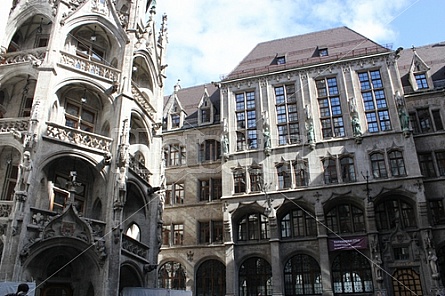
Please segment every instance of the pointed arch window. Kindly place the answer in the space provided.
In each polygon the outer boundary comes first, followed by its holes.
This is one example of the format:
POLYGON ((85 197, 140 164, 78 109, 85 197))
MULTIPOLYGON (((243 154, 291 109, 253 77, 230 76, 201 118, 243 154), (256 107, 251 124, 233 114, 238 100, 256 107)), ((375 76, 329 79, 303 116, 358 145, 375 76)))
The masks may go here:
POLYGON ((336 206, 329 210, 326 215, 326 223, 329 228, 335 233, 360 233, 365 231, 365 226, 364 215, 363 210, 353 205, 345 203, 336 206))
POLYGON ((319 265, 313 257, 302 254, 294 256, 286 262, 284 269, 285 295, 321 295, 322 291, 321 270, 319 265))
POLYGON ((417 225, 415 213, 413 206, 410 204, 397 197, 388 198, 381 202, 376 205, 375 209, 375 213, 377 228, 379 230, 390 230, 395 229, 400 222, 402 228, 409 228, 416 227, 417 225))
POLYGON ((333 292, 341 294, 346 293, 369 293, 373 292, 372 270, 367 258, 361 254, 355 251, 342 251, 334 258, 332 266, 333 288, 333 292))
POLYGON ((238 241, 258 240, 269 239, 269 223, 268 218, 264 215, 260 213, 254 213, 243 216, 239 221, 238 224, 238 241))
POLYGON ((185 269, 179 262, 171 261, 165 263, 159 268, 158 275, 158 281, 159 287, 166 289, 181 290, 186 290, 186 280, 185 269))
POLYGON ((196 276, 196 295, 215 295, 221 296, 226 295, 226 286, 225 288, 226 280, 226 268, 224 264, 217 260, 212 259, 206 261, 199 266, 196 276))
POLYGON ((244 261, 241 265, 239 271, 239 295, 242 296, 254 295, 271 296, 272 294, 272 272, 270 264, 265 260, 261 258, 257 257, 253 257, 244 261))
POLYGON ((138 241, 140 241, 140 230, 139 226, 135 223, 132 223, 127 229, 127 231, 125 233, 127 236, 132 238, 138 241))
POLYGON ((283 216, 281 220, 281 236, 283 239, 290 238, 296 238, 300 237, 313 236, 317 235, 316 221, 314 213, 310 213, 301 209, 293 209, 283 216))

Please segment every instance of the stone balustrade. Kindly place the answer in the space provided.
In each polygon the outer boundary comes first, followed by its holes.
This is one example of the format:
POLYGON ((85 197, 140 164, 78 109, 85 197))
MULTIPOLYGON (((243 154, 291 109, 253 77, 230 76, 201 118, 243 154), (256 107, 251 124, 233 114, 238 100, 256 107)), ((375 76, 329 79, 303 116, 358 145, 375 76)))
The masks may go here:
POLYGON ((26 50, 1 54, 0 55, 0 65, 5 65, 31 62, 35 66, 39 66, 43 61, 45 57, 46 53, 46 47, 40 47, 42 48, 37 48, 26 50))
POLYGON ((132 82, 132 94, 135 101, 139 104, 141 108, 145 110, 145 111, 154 122, 154 115, 156 112, 155 108, 152 106, 148 98, 146 98, 136 85, 132 82))
POLYGON ((129 166, 130 169, 137 175, 142 178, 145 182, 150 183, 150 177, 152 174, 143 164, 138 161, 134 159, 134 157, 130 155, 129 166))
POLYGON ((110 138, 80 130, 52 123, 47 122, 47 126, 46 137, 59 141, 84 147, 89 148, 100 150, 106 152, 110 152, 110 148, 113 140, 110 138))
POLYGON ((148 246, 124 234, 123 236, 122 234, 122 247, 124 250, 145 260, 147 260, 147 255, 149 248, 148 246))
POLYGON ((28 118, 2 118, 4 119, 0 119, 0 133, 13 132, 11 133, 18 132, 28 132, 29 120, 28 118))
POLYGON ((88 73, 92 75, 101 77, 111 81, 119 81, 120 75, 120 71, 112 67, 75 55, 64 52, 61 52, 60 64, 80 71, 88 73))

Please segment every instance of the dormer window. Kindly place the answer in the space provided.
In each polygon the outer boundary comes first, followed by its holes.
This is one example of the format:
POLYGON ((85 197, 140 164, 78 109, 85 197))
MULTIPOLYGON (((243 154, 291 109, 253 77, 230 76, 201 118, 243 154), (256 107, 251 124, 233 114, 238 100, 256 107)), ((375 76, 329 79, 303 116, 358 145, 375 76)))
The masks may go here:
POLYGON ((418 90, 419 89, 427 89, 429 88, 427 80, 425 73, 417 73, 419 74, 414 74, 418 90))
POLYGON ((318 51, 319 57, 324 57, 329 55, 328 53, 328 49, 326 48, 319 48, 318 51))
POLYGON ((276 63, 277 65, 281 65, 286 63, 286 59, 285 56, 278 56, 276 59, 276 63))
POLYGON ((179 128, 180 126, 180 115, 176 113, 172 114, 171 115, 171 127, 172 129, 179 128))

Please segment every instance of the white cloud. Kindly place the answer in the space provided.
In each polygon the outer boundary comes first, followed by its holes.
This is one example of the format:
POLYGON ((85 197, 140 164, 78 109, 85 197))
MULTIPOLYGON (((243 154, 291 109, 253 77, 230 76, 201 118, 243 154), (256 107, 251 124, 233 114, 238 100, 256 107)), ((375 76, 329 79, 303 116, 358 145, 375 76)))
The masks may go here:
POLYGON ((221 74, 227 74, 260 42, 342 26, 346 26, 377 42, 391 42, 397 33, 391 28, 391 21, 414 0, 407 0, 390 1, 386 0, 242 0, 238 1, 230 0, 215 1, 201 0, 158 0, 157 11, 159 16, 166 12, 168 16, 168 34, 167 61, 169 65, 167 72, 166 94, 171 93, 176 80, 180 78, 182 87, 187 87, 219 80, 221 74))

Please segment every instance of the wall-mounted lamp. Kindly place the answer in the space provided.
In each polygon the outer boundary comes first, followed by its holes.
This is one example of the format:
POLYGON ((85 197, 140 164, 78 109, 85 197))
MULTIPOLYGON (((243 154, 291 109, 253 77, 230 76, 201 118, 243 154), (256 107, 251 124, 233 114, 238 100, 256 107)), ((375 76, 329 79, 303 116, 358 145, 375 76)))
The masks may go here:
POLYGON ((44 32, 43 31, 43 18, 42 16, 41 21, 38 28, 37 27, 37 32, 40 33, 44 32))
POLYGON ((94 42, 97 40, 96 31, 96 26, 94 26, 94 30, 93 33, 90 38, 91 41, 94 42))
POLYGON ((81 103, 83 104, 87 103, 87 100, 86 89, 84 89, 84 93, 82 97, 81 98, 81 103))

